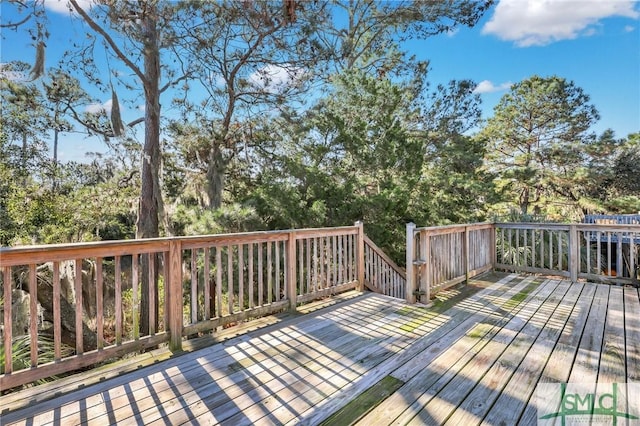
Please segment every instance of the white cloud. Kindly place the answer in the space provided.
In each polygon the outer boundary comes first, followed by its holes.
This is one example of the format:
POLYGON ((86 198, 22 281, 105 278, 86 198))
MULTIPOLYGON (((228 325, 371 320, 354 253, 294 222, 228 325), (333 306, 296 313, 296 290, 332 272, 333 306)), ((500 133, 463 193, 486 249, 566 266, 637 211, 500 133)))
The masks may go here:
POLYGON ((500 0, 489 22, 485 24, 482 30, 482 34, 494 34, 503 40, 514 41, 516 45, 522 47, 538 45, 546 45, 556 41, 575 38, 594 33, 597 29, 599 21, 605 18, 616 16, 638 19, 640 14, 634 7, 636 3, 631 0, 500 0))
POLYGON ((261 88, 265 89, 277 90, 289 85, 294 84, 303 75, 304 71, 298 67, 293 67, 287 68, 277 65, 268 65, 251 74, 248 79, 250 83, 261 88))
MULTIPOLYGON (((49 10, 56 13, 63 14, 69 14, 72 8, 69 4, 68 0, 46 0, 43 5, 49 10)), ((82 9, 87 10, 91 8, 93 1, 91 0, 78 0, 78 4, 82 9)))
POLYGON ((633 32, 635 29, 635 27, 631 25, 627 25, 624 27, 624 31, 627 32, 633 32))
POLYGON ((476 94, 492 93, 502 91, 508 90, 513 83, 511 82, 506 82, 498 85, 494 85, 491 81, 487 80, 483 80, 474 88, 473 93, 476 94))
POLYGON ((451 29, 446 32, 447 37, 454 37, 459 31, 459 27, 451 29))
POLYGON ((112 102, 110 98, 109 100, 103 103, 93 103, 88 105, 85 109, 86 112, 94 114, 97 114, 102 112, 109 113, 111 112, 112 102))

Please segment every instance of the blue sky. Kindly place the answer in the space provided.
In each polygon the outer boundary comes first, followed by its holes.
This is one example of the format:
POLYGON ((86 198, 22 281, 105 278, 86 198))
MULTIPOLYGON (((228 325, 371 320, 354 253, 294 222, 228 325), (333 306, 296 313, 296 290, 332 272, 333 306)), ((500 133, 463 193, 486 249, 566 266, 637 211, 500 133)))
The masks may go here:
MULTIPOLYGON (((535 74, 542 76, 556 75, 573 81, 588 94, 600 113, 601 119, 592 129, 599 134, 607 128, 613 129, 619 138, 640 130, 640 2, 619 0, 498 0, 474 28, 463 27, 449 34, 443 34, 424 41, 415 41, 403 46, 419 57, 430 61, 429 81, 434 85, 454 79, 472 79, 479 84, 476 90, 482 97, 484 118, 489 117, 498 101, 508 90, 510 84, 518 82, 535 74)), ((84 37, 82 24, 70 19, 64 1, 47 0, 50 16, 51 36, 48 42, 47 66, 54 66, 71 39, 84 37)), ((31 41, 24 32, 3 31, 2 48, 0 55, 0 62, 5 63, 14 60, 34 61, 31 41)), ((61 142, 60 160, 81 160, 87 151, 105 151, 106 148, 99 138, 82 138, 76 135, 66 135, 61 142)), ((13 11, 4 2, 1 7, 3 23, 11 19, 13 11)), ((132 104, 124 113, 126 119, 140 114, 132 104)), ((94 93, 108 108, 110 95, 94 93)), ((100 106, 89 105, 94 109, 100 106)))

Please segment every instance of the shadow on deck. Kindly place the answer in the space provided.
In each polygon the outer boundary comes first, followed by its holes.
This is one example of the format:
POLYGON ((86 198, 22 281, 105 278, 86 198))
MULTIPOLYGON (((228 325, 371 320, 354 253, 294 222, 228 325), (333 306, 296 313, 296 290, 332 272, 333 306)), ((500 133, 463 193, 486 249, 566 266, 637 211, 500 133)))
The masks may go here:
MULTIPOLYGON (((400 300, 372 293, 349 297, 306 314, 262 321, 266 326, 160 362, 90 385, 77 387, 83 376, 74 376, 77 389, 57 395, 54 386, 36 387, 0 398, 2 424, 114 424, 118 423, 171 424, 352 424, 372 425, 383 424, 536 424, 539 414, 535 394, 536 384, 551 382, 616 383, 640 382, 640 303, 637 289, 513 274, 495 274, 476 279, 469 285, 443 293, 431 309, 407 304, 400 300)), ((637 416, 640 407, 631 403, 624 410, 637 416)))

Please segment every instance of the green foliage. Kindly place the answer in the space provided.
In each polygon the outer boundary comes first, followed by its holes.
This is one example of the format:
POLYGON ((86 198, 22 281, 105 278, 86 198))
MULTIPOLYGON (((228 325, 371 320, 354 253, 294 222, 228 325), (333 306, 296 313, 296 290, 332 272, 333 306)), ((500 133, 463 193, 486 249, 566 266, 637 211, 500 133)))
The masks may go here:
MULTIPOLYGON (((31 359, 30 338, 29 334, 13 337, 12 342, 12 363, 13 371, 27 369, 31 367, 31 359)), ((52 338, 42 334, 38 334, 37 342, 38 348, 38 364, 44 364, 54 361, 54 343, 52 338)), ((0 374, 4 374, 6 362, 4 345, 0 343, 0 374)), ((61 350, 62 356, 68 356, 73 353, 73 349, 63 344, 61 350)), ((37 383, 44 383, 49 380, 39 380, 37 383)), ((54 381, 54 377, 48 379, 54 381)))
POLYGON ((334 78, 331 92, 303 116, 287 114, 276 131, 284 140, 269 156, 258 175, 249 186, 251 194, 244 199, 256 208, 268 228, 281 228, 346 225, 363 219, 366 233, 400 262, 404 256, 404 227, 409 220, 424 224, 439 224, 483 218, 492 189, 490 177, 482 168, 485 141, 461 135, 479 121, 479 99, 471 94, 472 82, 464 81, 437 87, 433 92, 424 92, 425 85, 415 80, 402 82, 372 76, 358 70, 349 70, 334 78))
POLYGON ((251 231, 260 229, 260 221, 254 208, 237 204, 232 204, 215 210, 199 207, 187 207, 182 205, 178 206, 176 213, 172 218, 172 225, 177 235, 202 235, 251 231))
POLYGON ((589 133, 589 128, 599 117, 595 107, 589 103, 589 96, 573 83, 562 78, 534 76, 512 86, 510 92, 504 95, 494 110, 494 116, 490 118, 482 134, 489 142, 488 160, 490 169, 498 174, 497 186, 507 202, 518 207, 524 215, 532 208, 537 213, 545 209, 558 196, 570 203, 577 204, 582 197, 581 188, 586 169, 586 149, 595 137, 589 133))

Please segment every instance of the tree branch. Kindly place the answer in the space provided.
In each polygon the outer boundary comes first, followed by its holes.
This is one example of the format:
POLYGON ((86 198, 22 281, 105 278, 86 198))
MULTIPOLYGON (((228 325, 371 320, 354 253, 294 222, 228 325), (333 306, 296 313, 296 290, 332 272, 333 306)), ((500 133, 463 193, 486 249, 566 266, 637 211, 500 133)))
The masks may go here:
POLYGON ((127 57, 120 49, 114 41, 104 29, 99 25, 78 5, 77 0, 69 0, 76 11, 84 20, 96 33, 100 34, 112 49, 118 58, 124 62, 138 77, 145 86, 147 85, 145 77, 141 70, 130 60, 127 57))

